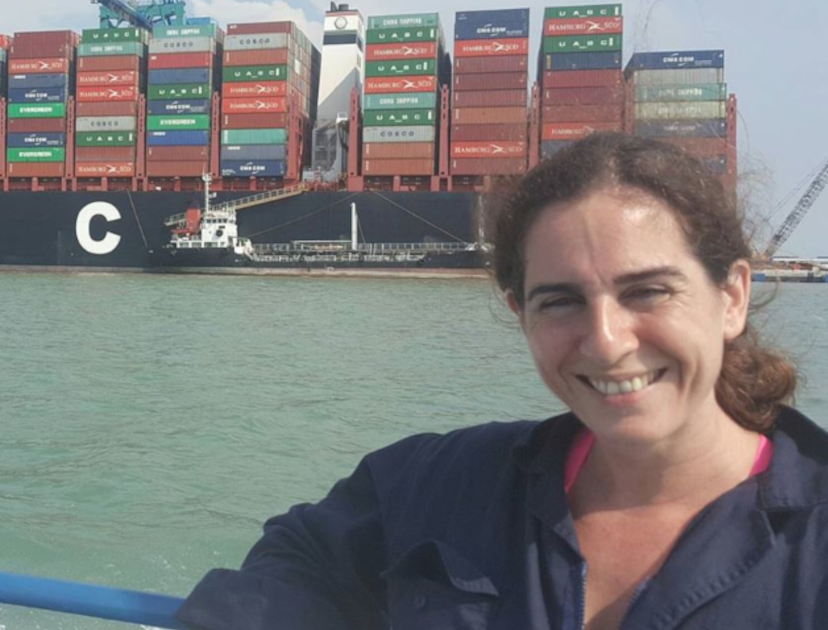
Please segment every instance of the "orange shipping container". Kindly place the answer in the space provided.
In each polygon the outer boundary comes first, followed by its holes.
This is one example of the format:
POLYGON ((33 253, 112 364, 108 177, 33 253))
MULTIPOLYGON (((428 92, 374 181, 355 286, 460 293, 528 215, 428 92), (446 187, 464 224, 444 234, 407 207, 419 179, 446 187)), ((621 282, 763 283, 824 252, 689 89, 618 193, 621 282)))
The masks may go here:
POLYGON ((548 140, 573 141, 581 139, 597 131, 622 131, 622 124, 619 122, 587 122, 585 123, 547 123, 542 126, 542 140, 548 140))
POLYGON ((147 148, 147 159, 154 161, 169 161, 188 162, 208 160, 210 151, 208 146, 152 146, 147 148))
POLYGON ((78 58, 78 71, 90 72, 109 71, 140 71, 143 58, 136 55, 120 55, 118 56, 96 56, 88 57, 86 56, 78 58))
POLYGON ((542 119, 544 123, 553 122, 621 122, 623 118, 623 112, 621 104, 613 104, 611 105, 577 105, 543 106, 542 111, 542 119))
POLYGON ((75 152, 76 162, 134 162, 136 155, 135 147, 131 146, 125 146, 119 147, 76 147, 75 152))
POLYGON ((230 114, 235 113, 283 113, 287 112, 287 97, 274 97, 272 98, 242 99, 236 98, 229 98, 224 100, 222 104, 222 113, 230 114))
POLYGON ((371 159, 365 159, 363 162, 363 176, 370 176, 425 175, 433 175, 435 167, 433 159, 387 159, 383 160, 371 159))
POLYGON ((120 87, 116 88, 96 87, 90 87, 84 88, 78 87, 77 92, 77 102, 114 102, 137 101, 139 96, 137 87, 120 87))
POLYGON ((34 162, 18 163, 11 162, 7 164, 7 177, 25 177, 23 178, 36 177, 59 178, 64 176, 64 162, 46 162, 38 163, 34 162))
POLYGON ((222 129, 272 129, 285 128, 287 125, 287 114, 283 113, 267 113, 265 114, 258 113, 254 114, 226 114, 222 116, 222 129))
POLYGON ((410 77, 370 77, 365 79, 365 94, 390 93, 433 92, 438 88, 437 76, 412 76, 410 77))
POLYGON ((454 86, 455 90, 472 91, 497 90, 511 90, 526 89, 527 85, 528 75, 526 72, 502 72, 504 73, 454 74, 454 86))
POLYGON ((452 125, 450 132, 452 142, 471 142, 494 141, 526 141, 528 136, 527 125, 525 121, 517 124, 470 124, 452 125))
POLYGON ((246 50, 230 51, 224 52, 224 66, 231 66, 279 65, 288 63, 288 48, 280 48, 278 49, 246 50))
POLYGON ((154 54, 149 56, 148 64, 149 70, 164 69, 211 68, 213 63, 213 56, 210 52, 199 53, 201 52, 190 53, 154 54))
POLYGON ((528 55, 528 50, 529 42, 528 38, 521 38, 519 39, 497 39, 475 40, 459 40, 455 42, 455 58, 468 57, 482 57, 505 56, 528 55))
POLYGON ((120 116, 136 116, 138 106, 137 102, 125 102, 78 102, 76 105, 76 115, 79 117, 120 116))
POLYGON ((519 175, 526 171, 526 158, 489 158, 487 159, 452 159, 450 170, 452 175, 519 175))
POLYGON ((18 60, 10 59, 8 63, 8 70, 9 74, 38 74, 42 73, 59 74, 67 72, 69 68, 69 60, 65 58, 47 58, 43 59, 20 59, 18 60))
POLYGON ((151 177, 201 177, 205 172, 209 172, 209 165, 207 161, 185 162, 161 161, 153 161, 147 160, 146 167, 147 175, 151 177))
POLYGON ((623 82, 623 70, 604 69, 602 70, 560 71, 548 71, 543 73, 543 88, 551 88, 589 87, 606 86, 620 86, 623 82))
POLYGON ((281 96, 287 95, 288 82, 284 81, 266 81, 262 82, 227 82, 222 85, 222 98, 228 98, 272 97, 281 96))
POLYGON ((677 137, 665 137, 658 139, 680 147, 700 157, 714 157, 728 154, 729 146, 726 138, 699 138, 677 137))
POLYGON ((515 123, 526 122, 528 118, 527 110, 523 107, 480 107, 476 108, 454 108, 453 113, 453 122, 457 124, 480 124, 503 123, 515 123))
POLYGON ((518 55, 516 56, 474 57, 464 57, 456 58, 454 62, 454 71, 456 74, 475 73, 526 72, 528 67, 528 55, 518 55))
POLYGON ((492 141, 487 142, 453 142, 451 145, 451 155, 452 159, 466 158, 521 158, 525 157, 527 150, 526 142, 516 141, 504 141, 500 142, 492 141))
POLYGON ((366 61, 398 60, 409 59, 434 59, 437 55, 437 46, 436 42, 411 42, 409 43, 379 44, 368 44, 366 52, 366 61))
POLYGON ((453 104, 457 107, 505 107, 526 106, 528 99, 527 91, 524 89, 519 90, 500 90, 478 91, 457 91, 453 93, 453 104))
POLYGON ((78 72, 76 76, 77 86, 133 86, 138 87, 140 78, 138 71, 106 71, 104 72, 78 72))
POLYGON ((135 173, 135 162, 79 162, 75 166, 75 175, 78 177, 133 177, 135 173))
POLYGON ((584 87, 547 89, 543 91, 542 99, 543 105, 566 104, 576 104, 580 105, 591 104, 615 104, 623 102, 624 98, 624 89, 620 86, 599 86, 597 87, 584 87))
POLYGON ((410 143, 365 143, 363 146, 363 158, 368 159, 426 159, 433 160, 435 153, 435 144, 432 142, 414 142, 410 143))

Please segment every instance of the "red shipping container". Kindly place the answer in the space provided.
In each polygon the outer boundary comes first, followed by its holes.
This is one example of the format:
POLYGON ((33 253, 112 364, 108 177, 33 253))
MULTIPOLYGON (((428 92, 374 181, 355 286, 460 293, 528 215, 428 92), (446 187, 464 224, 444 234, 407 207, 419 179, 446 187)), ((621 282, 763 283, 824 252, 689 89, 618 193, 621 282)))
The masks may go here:
POLYGON ((149 177, 200 177, 205 173, 210 171, 209 165, 207 161, 180 162, 166 161, 153 161, 147 160, 146 167, 146 172, 149 177))
POLYGON ((8 133, 60 133, 66 131, 66 118, 11 118, 7 120, 8 128, 8 133))
POLYGON ((526 158, 489 158, 487 159, 453 159, 450 164, 450 171, 452 175, 520 175, 526 171, 526 158))
POLYGON ((17 163, 11 162, 7 164, 7 177, 23 177, 27 178, 32 177, 59 178, 64 176, 65 166, 63 162, 51 162, 35 163, 31 162, 23 163, 17 163))
POLYGON ((272 97, 287 95, 288 85, 287 81, 264 81, 262 82, 225 82, 222 87, 222 98, 228 98, 272 97))
POLYGON ((523 123, 519 124, 479 124, 471 125, 467 124, 459 125, 452 125, 451 130, 451 142, 508 141, 526 141, 528 136, 527 124, 523 123))
POLYGON ((7 49, 11 46, 13 42, 13 38, 7 35, 0 35, 0 49, 7 49))
POLYGON ((140 74, 136 71, 105 71, 103 72, 78 72, 76 75, 77 86, 129 86, 138 87, 140 79, 140 74))
POLYGON ((245 99, 233 98, 224 99, 222 103, 222 113, 230 114, 235 113, 283 113, 287 112, 287 97, 273 97, 271 98, 245 99))
POLYGON ((371 44, 367 45, 365 61, 399 60, 410 59, 432 59, 437 57, 437 46, 436 42, 411 42, 409 43, 377 44, 371 44))
POLYGON ((222 129, 272 129, 285 128, 287 125, 287 114, 283 113, 269 113, 263 114, 226 114, 222 116, 222 129))
POLYGON ((581 36, 607 34, 619 34, 623 32, 623 17, 597 17, 591 18, 549 19, 544 22, 543 35, 547 37, 574 36, 581 36))
POLYGON ((526 89, 520 90, 503 90, 481 91, 459 91, 453 93, 453 105, 459 107, 506 107, 515 106, 526 107, 528 100, 528 95, 526 89))
POLYGON ((518 39, 497 39, 475 40, 459 40, 455 42, 454 54, 455 58, 470 57, 486 57, 528 55, 528 50, 529 42, 528 38, 520 38, 518 39))
POLYGON ((620 104, 612 105, 574 105, 544 106, 542 109, 542 119, 543 123, 554 122, 621 122, 623 118, 623 111, 620 104))
POLYGON ((528 119, 528 113, 526 107, 493 107, 479 108, 454 108, 452 118, 454 124, 473 124, 526 123, 528 119))
POLYGON ((362 174, 368 176, 427 175, 433 174, 435 170, 434 159, 386 159, 382 160, 374 159, 364 159, 362 174))
POLYGON ((587 122, 585 123, 547 123, 542 126, 542 140, 550 140, 573 141, 581 139, 597 131, 622 131, 622 123, 618 122, 587 122))
POLYGON ((424 92, 435 92, 438 86, 437 76, 412 76, 410 77, 369 77, 365 79, 365 94, 387 93, 424 92))
POLYGON ((136 155, 135 147, 129 146, 122 146, 120 147, 76 147, 75 152, 76 162, 134 162, 136 155))
POLYGON ((274 33, 292 33, 293 22, 280 21, 278 22, 249 23, 229 24, 227 28, 227 35, 233 35, 271 34, 274 33))
POLYGON ((543 93, 543 105, 566 104, 618 104, 624 102, 624 90, 621 86, 613 87, 605 86, 603 87, 589 87, 545 89, 543 93))
POLYGON ((186 53, 154 54, 149 56, 148 63, 149 70, 164 69, 212 68, 213 62, 213 56, 210 52, 197 53, 186 53))
POLYGON ((135 173, 135 162, 77 162, 75 166, 75 175, 78 177, 133 177, 135 173))
POLYGON ((528 64, 528 55, 516 55, 514 56, 497 56, 489 58, 481 57, 466 57, 456 58, 454 62, 454 70, 455 74, 474 73, 527 72, 528 64))
POLYGON ((502 90, 508 90, 527 89, 528 74, 525 72, 515 72, 513 73, 465 74, 455 74, 454 79, 454 89, 467 91, 502 90))
POLYGON ((147 148, 147 159, 157 162, 160 161, 171 161, 186 162, 205 161, 209 159, 209 146, 152 146, 147 148))
POLYGON ((70 66, 69 59, 63 58, 40 58, 38 59, 31 59, 9 60, 8 65, 8 70, 9 74, 37 74, 41 73, 60 74, 68 72, 70 66))
POLYGON ((435 144, 432 142, 416 142, 406 143, 365 143, 363 146, 363 158, 376 160, 379 159, 427 159, 433 161, 435 153, 435 144))
POLYGON ((77 102, 116 102, 137 101, 139 96, 138 87, 119 87, 115 88, 99 87, 77 87, 77 102))
POLYGON ((543 88, 595 87, 596 86, 621 86, 623 83, 623 70, 606 69, 602 70, 560 71, 549 71, 543 73, 543 88))
POLYGON ((224 66, 246 66, 267 65, 288 64, 288 48, 281 48, 279 49, 246 50, 230 51, 225 51, 224 56, 224 66))
POLYGON ((125 116, 136 116, 138 111, 138 106, 137 102, 78 102, 76 105, 76 117, 83 117, 125 116))
POLYGON ((142 58, 136 55, 118 55, 116 56, 104 56, 78 57, 78 72, 88 72, 117 71, 140 71, 142 58))
POLYGON ((73 58, 76 47, 79 41, 79 35, 70 31, 45 31, 37 32, 16 33, 13 44, 9 50, 9 57, 15 59, 62 58, 73 58))
POLYGON ((729 146, 726 138, 698 138, 676 137, 665 137, 658 139, 680 147, 700 157, 714 157, 728 154, 729 146))
POLYGON ((472 159, 495 158, 525 158, 527 151, 527 146, 525 141, 487 141, 485 142, 452 142, 451 147, 451 158, 456 159, 467 158, 472 159))

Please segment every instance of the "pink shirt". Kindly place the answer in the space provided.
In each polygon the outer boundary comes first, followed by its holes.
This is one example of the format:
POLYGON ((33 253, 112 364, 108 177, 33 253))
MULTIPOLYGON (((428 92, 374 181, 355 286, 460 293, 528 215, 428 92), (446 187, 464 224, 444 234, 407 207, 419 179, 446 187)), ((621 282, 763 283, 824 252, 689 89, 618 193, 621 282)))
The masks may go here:
MULTIPOLYGON (((595 435, 587 429, 582 429, 575 437, 569 449, 565 466, 565 492, 568 494, 584 465, 595 442, 595 435)), ((760 443, 750 476, 752 477, 766 470, 770 464, 773 448, 772 444, 764 435, 760 435, 760 443)))

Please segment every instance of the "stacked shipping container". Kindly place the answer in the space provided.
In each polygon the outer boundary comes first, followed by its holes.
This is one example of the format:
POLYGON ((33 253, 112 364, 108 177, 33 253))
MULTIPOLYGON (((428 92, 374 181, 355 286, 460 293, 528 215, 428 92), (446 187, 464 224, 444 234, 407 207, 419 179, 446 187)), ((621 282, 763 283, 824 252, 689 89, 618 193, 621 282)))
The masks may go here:
POLYGON ((715 174, 723 175, 727 169, 729 155, 727 117, 727 87, 724 81, 724 52, 719 50, 660 53, 641 53, 633 55, 625 71, 626 77, 634 91, 633 131, 636 135, 657 138, 680 146, 696 154, 706 162, 715 174))
POLYGON ((445 44, 438 13, 371 17, 367 23, 366 78, 363 108, 363 131, 362 172, 364 176, 429 176, 434 174, 440 113, 440 88, 445 55, 445 44))
POLYGON ((65 174, 68 100, 74 89, 74 58, 79 39, 77 34, 69 31, 51 31, 53 32, 16 33, 9 54, 7 173, 9 177, 31 177, 62 178, 65 174))
POLYGON ((8 50, 12 43, 12 39, 5 35, 0 35, 0 97, 5 97, 7 88, 7 72, 8 50))
POLYGON ((76 153, 75 173, 77 177, 102 177, 131 178, 137 175, 137 128, 139 100, 146 85, 145 62, 149 32, 138 28, 92 29, 83 31, 78 53, 76 121, 75 133, 76 153))
POLYGON ((455 20, 454 73, 452 103, 451 152, 451 174, 472 176, 487 175, 516 175, 526 171, 528 152, 528 119, 527 114, 529 9, 511 9, 507 10, 458 12, 455 20))
POLYGON ((296 125, 308 127, 315 92, 313 88, 313 46, 293 22, 278 22, 229 25, 223 61, 221 160, 221 174, 225 177, 258 177, 281 178, 288 173, 288 159, 299 160, 301 155, 288 156, 289 129, 296 125))
POLYGON ((199 177, 210 172, 210 151, 212 118, 212 101, 215 75, 218 65, 216 61, 225 34, 214 23, 176 27, 156 26, 149 47, 148 79, 146 172, 149 177, 199 177))
POLYGON ((573 141, 580 139, 595 131, 622 131, 624 104, 624 90, 621 66, 622 60, 623 23, 621 4, 546 8, 542 41, 539 57, 539 77, 542 89, 541 102, 541 157, 549 157, 573 141))

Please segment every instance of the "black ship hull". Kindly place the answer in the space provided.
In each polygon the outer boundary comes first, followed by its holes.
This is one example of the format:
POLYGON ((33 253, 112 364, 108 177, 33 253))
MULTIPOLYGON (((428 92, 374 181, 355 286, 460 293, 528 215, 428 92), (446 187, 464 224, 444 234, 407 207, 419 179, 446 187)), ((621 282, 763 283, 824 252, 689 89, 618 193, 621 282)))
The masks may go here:
MULTIPOLYGON (((165 251, 170 239, 170 229, 165 223, 166 218, 204 203, 197 193, 156 192, 152 193, 100 192, 0 192, 0 267, 149 270, 161 267, 171 270, 179 265, 170 263, 165 251)), ((310 192, 238 211, 239 235, 248 238, 255 244, 350 240, 351 220, 350 203, 357 203, 361 243, 472 242, 476 241, 478 195, 466 193, 387 193, 310 192)), ((435 268, 480 266, 480 260, 475 252, 455 254, 433 254, 420 261, 420 266, 435 268)), ((228 255, 207 261, 192 260, 190 266, 231 268, 249 266, 235 256, 228 255)), ((244 197, 245 193, 218 193, 212 202, 218 203, 244 197)), ((376 265, 363 261, 362 267, 389 267, 387 263, 376 265)), ((320 262, 320 267, 341 266, 341 260, 332 265, 320 262)), ((281 265, 307 267, 307 260, 303 263, 281 265)), ((408 263, 400 261, 395 267, 405 268, 408 263)))

